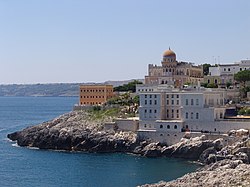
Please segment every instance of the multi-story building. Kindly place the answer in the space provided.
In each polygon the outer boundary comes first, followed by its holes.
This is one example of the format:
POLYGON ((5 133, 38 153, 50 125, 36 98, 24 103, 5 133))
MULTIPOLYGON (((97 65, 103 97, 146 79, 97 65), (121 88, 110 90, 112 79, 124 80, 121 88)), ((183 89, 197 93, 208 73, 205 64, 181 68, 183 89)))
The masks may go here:
POLYGON ((145 78, 145 84, 149 84, 153 85, 164 84, 173 85, 177 87, 181 87, 186 83, 198 84, 198 81, 202 81, 203 77, 203 69, 202 65, 198 66, 195 66, 194 64, 186 62, 178 62, 176 59, 176 55, 169 47, 169 50, 165 51, 163 55, 163 60, 162 58, 161 66, 159 66, 151 64, 148 65, 148 74, 145 78))
POLYGON ((204 79, 204 83, 213 83, 221 87, 225 87, 227 83, 229 83, 233 84, 234 82, 234 74, 238 73, 240 71, 246 70, 250 69, 250 60, 242 60, 242 61, 232 64, 220 64, 214 67, 209 67, 209 72, 208 76, 205 76, 204 79))
POLYGON ((233 129, 245 128, 250 129, 250 120, 246 121, 242 120, 238 121, 231 121, 225 118, 225 112, 227 108, 225 107, 224 103, 226 96, 225 91, 221 90, 204 89, 199 87, 193 88, 179 89, 166 87, 165 85, 160 85, 157 90, 155 87, 152 91, 144 92, 146 91, 138 91, 140 97, 139 118, 139 126, 138 135, 146 138, 150 138, 156 141, 164 142, 170 144, 178 142, 183 137, 183 133, 188 131, 195 132, 225 133, 233 129))
POLYGON ((107 102, 107 100, 112 98, 114 95, 113 90, 113 86, 111 85, 101 85, 95 84, 93 85, 81 85, 80 88, 80 92, 79 105, 100 105, 106 102, 107 102))

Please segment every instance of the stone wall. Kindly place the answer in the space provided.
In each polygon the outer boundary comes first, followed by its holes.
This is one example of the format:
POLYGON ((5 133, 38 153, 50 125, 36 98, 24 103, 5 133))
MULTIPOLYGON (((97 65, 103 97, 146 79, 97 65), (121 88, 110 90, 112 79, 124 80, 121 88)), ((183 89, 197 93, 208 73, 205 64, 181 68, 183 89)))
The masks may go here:
POLYGON ((138 133, 138 138, 141 140, 145 140, 150 139, 154 141, 164 143, 168 145, 172 145, 179 142, 181 139, 185 134, 184 132, 168 133, 162 133, 158 132, 151 130, 153 131, 145 131, 139 130, 138 133))

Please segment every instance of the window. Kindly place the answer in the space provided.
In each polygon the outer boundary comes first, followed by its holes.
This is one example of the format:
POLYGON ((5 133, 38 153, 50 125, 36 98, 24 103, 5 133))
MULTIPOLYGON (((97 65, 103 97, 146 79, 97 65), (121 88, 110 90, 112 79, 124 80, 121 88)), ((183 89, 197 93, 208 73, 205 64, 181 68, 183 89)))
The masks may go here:
POLYGON ((167 129, 170 129, 170 125, 167 125, 167 129))
POLYGON ((150 99, 149 104, 152 105, 152 100, 151 101, 150 99))
POLYGON ((157 100, 156 101, 155 99, 154 104, 157 105, 157 100))
POLYGON ((194 103, 193 99, 191 99, 191 105, 195 104, 194 103))
POLYGON ((154 113, 157 113, 157 110, 154 110, 154 113))
POLYGON ((167 118, 169 118, 169 110, 167 108, 167 118))
POLYGON ((230 71, 230 68, 228 68, 228 71, 230 71))
POLYGON ((179 105, 179 100, 176 100, 176 104, 179 105))
POLYGON ((163 128, 163 125, 160 125, 160 128, 163 128))
POLYGON ((145 123, 144 127, 146 128, 147 126, 145 123))
POLYGON ((186 99, 186 105, 188 105, 188 99, 186 99))
POLYGON ((179 95, 177 93, 176 98, 179 98, 179 95))
POLYGON ((152 98, 152 95, 149 95, 149 98, 152 98))
POLYGON ((220 114, 220 118, 222 119, 223 118, 223 114, 221 112, 220 114))
POLYGON ((150 108, 149 113, 152 113, 152 110, 150 108))
POLYGON ((174 104, 174 100, 173 99, 171 103, 172 103, 173 106, 174 104))
POLYGON ((174 97, 173 93, 171 97, 174 98, 174 97))
POLYGON ((193 119, 193 112, 191 112, 191 119, 193 119))
POLYGON ((145 100, 145 105, 147 105, 147 100, 145 100))
POLYGON ((196 105, 199 105, 199 99, 196 99, 196 105))
POLYGON ((196 119, 199 119, 199 113, 196 113, 196 119))
POLYGON ((167 98, 169 98, 169 95, 166 95, 167 98))
POLYGON ((176 113, 179 113, 179 110, 177 108, 176 113))
POLYGON ((186 112, 186 119, 188 119, 188 112, 186 112))
POLYGON ((157 98, 157 95, 153 96, 156 98, 157 98))
POLYGON ((146 108, 144 112, 147 113, 147 109, 146 108))
POLYGON ((167 105, 169 105, 169 100, 167 100, 167 105))
POLYGON ((176 126, 175 124, 174 129, 177 129, 177 125, 176 126))
POLYGON ((145 98, 147 98, 147 95, 145 95, 145 98))

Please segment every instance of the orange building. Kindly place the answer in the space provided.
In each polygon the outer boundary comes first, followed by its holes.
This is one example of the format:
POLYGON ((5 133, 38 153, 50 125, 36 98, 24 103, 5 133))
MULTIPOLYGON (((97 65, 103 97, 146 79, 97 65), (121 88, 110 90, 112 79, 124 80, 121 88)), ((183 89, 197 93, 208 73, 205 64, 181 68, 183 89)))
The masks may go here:
POLYGON ((113 90, 113 86, 111 85, 81 85, 80 88, 80 92, 79 105, 98 105, 108 102, 106 101, 114 96, 113 90))

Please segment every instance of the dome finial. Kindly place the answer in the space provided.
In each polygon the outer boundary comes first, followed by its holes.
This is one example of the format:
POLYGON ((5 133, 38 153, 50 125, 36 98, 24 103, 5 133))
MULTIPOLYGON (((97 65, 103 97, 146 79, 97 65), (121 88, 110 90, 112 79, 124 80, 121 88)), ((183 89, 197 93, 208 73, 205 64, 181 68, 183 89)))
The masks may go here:
POLYGON ((169 50, 171 50, 170 47, 169 45, 169 50))

